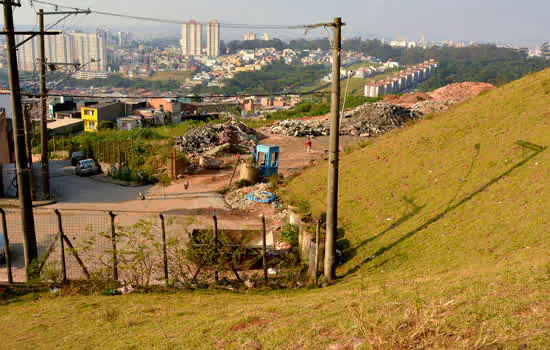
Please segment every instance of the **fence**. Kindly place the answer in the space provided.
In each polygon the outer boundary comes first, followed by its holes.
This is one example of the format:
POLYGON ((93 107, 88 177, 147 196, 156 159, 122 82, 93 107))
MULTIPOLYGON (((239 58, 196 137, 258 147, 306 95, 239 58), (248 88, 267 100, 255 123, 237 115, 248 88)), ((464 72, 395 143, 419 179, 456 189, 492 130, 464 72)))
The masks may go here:
MULTIPOLYGON (((281 252, 275 252, 272 232, 267 232, 265 218, 228 215, 209 215, 190 213, 107 212, 102 211, 57 210, 35 208, 34 213, 39 260, 34 267, 38 268, 42 280, 59 282, 68 280, 99 279, 124 281, 133 285, 149 285, 175 283, 195 283, 221 279, 245 279, 243 275, 255 269, 254 274, 267 276, 267 269, 277 265, 277 256, 281 257, 281 252), (216 261, 208 261, 213 257, 222 257, 216 261), (209 256, 208 250, 213 250, 216 254, 209 256)), ((0 266, 0 282, 27 282, 20 209, 0 209, 2 234, 7 252, 6 263, 0 266)))

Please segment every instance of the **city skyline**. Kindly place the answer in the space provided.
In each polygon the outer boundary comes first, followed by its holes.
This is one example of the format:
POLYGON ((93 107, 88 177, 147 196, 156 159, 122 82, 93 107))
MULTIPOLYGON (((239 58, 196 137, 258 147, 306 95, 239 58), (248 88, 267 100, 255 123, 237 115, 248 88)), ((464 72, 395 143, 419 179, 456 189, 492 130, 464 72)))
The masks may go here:
MULTIPOLYGON (((413 3, 403 0, 378 0, 364 1, 344 0, 340 2, 336 12, 327 0, 305 0, 300 3, 287 1, 258 3, 250 0, 238 0, 220 3, 213 0, 205 0, 199 3, 180 1, 158 0, 153 8, 143 1, 122 0, 108 4, 104 1, 91 2, 80 0, 58 0, 58 4, 129 14, 170 19, 178 18, 169 15, 165 9, 170 8, 170 13, 186 13, 189 18, 217 18, 220 22, 224 35, 223 39, 242 37, 243 33, 254 29, 237 29, 223 28, 223 23, 272 24, 306 24, 326 21, 340 15, 348 25, 344 29, 344 35, 368 37, 372 36, 392 38, 400 37, 417 38, 423 35, 429 40, 453 40, 522 43, 547 41, 550 25, 544 15, 550 12, 550 2, 542 0, 526 0, 520 3, 510 0, 489 0, 481 2, 472 0, 466 0, 459 2, 444 2, 433 0, 418 0, 413 3), (245 6, 250 13, 243 19, 242 12, 238 10, 245 6)), ((67 21, 70 25, 91 26, 100 18, 103 24, 121 28, 134 26, 151 31, 162 26, 157 23, 151 23, 92 14, 67 21)), ((28 1, 24 1, 24 6, 15 13, 16 25, 31 24, 36 22, 34 11, 39 5, 35 4, 35 9, 30 9, 28 1)), ((281 30, 270 30, 269 35, 277 37, 308 37, 303 31, 281 30)))

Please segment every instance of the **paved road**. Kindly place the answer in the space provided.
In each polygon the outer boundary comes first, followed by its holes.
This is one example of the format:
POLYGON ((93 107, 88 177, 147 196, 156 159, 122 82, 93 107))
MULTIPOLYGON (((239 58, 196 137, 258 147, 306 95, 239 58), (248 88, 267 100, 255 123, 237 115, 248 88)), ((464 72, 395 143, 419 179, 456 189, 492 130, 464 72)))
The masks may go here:
POLYGON ((51 176, 51 187, 56 197, 60 203, 118 203, 137 199, 138 192, 146 192, 153 186, 133 187, 125 187, 109 183, 99 181, 86 177, 81 177, 74 175, 74 167, 70 166, 70 161, 66 160, 54 161, 50 162, 51 176))

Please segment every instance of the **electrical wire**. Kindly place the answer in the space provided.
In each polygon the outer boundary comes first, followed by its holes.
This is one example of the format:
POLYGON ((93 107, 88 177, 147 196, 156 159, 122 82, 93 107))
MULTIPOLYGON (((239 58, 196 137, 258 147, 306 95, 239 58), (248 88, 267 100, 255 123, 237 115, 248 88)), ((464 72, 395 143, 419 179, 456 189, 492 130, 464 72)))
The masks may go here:
MULTIPOLYGON (((297 92, 293 92, 266 94, 244 94, 222 95, 209 95, 205 96, 189 94, 185 95, 166 95, 150 96, 142 95, 144 96, 137 95, 121 96, 105 95, 81 94, 48 93, 48 96, 59 97, 70 97, 88 99, 162 99, 160 98, 169 99, 196 98, 206 99, 211 98, 248 98, 265 97, 288 96, 324 95, 329 95, 330 92, 315 91, 301 92, 297 92)), ((26 91, 21 91, 21 96, 34 97, 40 97, 40 94, 26 91)))
MULTIPOLYGON (((96 14, 106 16, 130 19, 144 21, 155 22, 169 24, 175 24, 182 25, 190 22, 186 21, 168 19, 131 15, 88 9, 81 8, 57 4, 41 0, 33 0, 30 2, 52 6, 57 9, 60 8, 81 11, 91 11, 92 14, 96 14)), ((222 23, 218 22, 221 27, 241 29, 249 28, 252 29, 302 29, 300 30, 312 29, 307 25, 271 25, 243 24, 222 23)), ((198 24, 207 25, 209 22, 195 22, 198 24)))

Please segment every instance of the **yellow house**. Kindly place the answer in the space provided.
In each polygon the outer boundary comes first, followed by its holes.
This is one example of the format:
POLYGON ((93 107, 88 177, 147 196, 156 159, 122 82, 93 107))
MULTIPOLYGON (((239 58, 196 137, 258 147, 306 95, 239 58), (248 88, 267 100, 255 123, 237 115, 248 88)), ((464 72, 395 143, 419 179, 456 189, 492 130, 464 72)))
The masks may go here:
POLYGON ((84 131, 89 132, 96 132, 98 127, 99 122, 98 117, 98 108, 84 107, 81 110, 81 118, 83 119, 84 123, 84 131))
POLYGON ((125 107, 124 103, 118 101, 116 102, 105 102, 99 103, 85 107, 81 107, 81 117, 84 122, 84 132, 98 132, 99 123, 102 121, 112 121, 116 123, 117 118, 125 116, 125 107))

